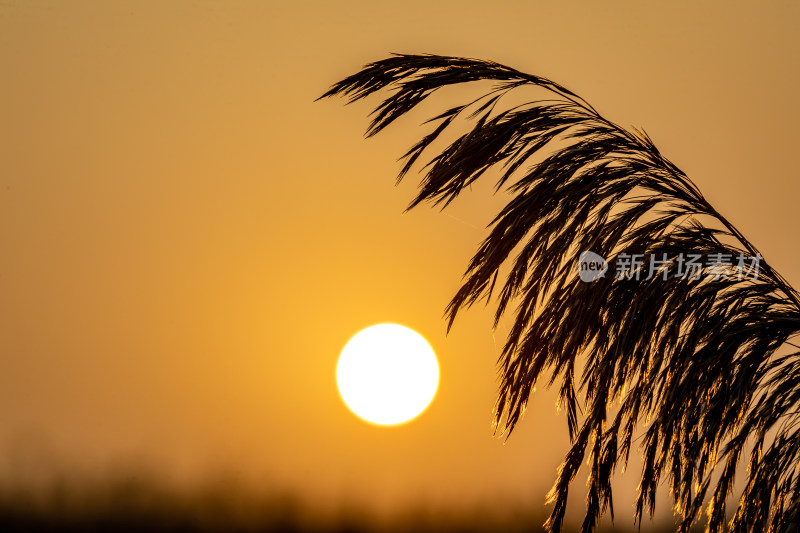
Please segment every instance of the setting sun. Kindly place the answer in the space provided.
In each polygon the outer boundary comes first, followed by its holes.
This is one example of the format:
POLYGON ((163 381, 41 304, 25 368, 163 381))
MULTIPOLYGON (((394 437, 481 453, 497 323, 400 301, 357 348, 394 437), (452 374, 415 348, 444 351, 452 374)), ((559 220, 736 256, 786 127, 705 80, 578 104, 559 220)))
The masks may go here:
POLYGON ((423 337, 409 328, 395 324, 379 324, 362 330, 350 339, 342 351, 337 368, 337 383, 342 398, 351 411, 368 422, 380 425, 394 425, 409 421, 419 415, 431 402, 437 390, 439 378, 438 364, 434 351, 423 337))

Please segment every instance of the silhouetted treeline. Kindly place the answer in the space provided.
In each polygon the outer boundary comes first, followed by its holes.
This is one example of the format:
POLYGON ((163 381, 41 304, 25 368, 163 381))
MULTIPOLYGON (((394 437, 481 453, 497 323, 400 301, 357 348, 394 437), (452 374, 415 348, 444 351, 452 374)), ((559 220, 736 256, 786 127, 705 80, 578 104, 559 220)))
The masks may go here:
MULTIPOLYGON (((260 494, 234 481, 224 479, 207 483, 190 491, 169 489, 165 485, 147 477, 129 475, 94 483, 58 480, 44 487, 0 488, 0 531, 5 533, 20 532, 123 532, 240 533, 275 532, 319 533, 418 532, 540 532, 547 513, 543 507, 535 511, 523 510, 513 513, 495 512, 489 504, 483 509, 446 510, 440 513, 432 509, 412 509, 391 519, 375 517, 353 507, 338 513, 320 512, 310 503, 290 494, 266 491, 260 494)), ((649 528, 644 523, 644 531, 672 531, 670 527, 649 528)), ((627 531, 631 529, 605 527, 599 531, 627 531)))

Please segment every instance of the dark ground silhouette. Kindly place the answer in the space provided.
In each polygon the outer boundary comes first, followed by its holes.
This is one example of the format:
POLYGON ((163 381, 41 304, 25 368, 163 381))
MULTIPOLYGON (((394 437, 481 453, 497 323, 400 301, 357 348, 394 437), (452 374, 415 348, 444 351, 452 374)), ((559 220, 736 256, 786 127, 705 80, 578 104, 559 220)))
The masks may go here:
MULTIPOLYGON (((267 490, 259 494, 230 479, 211 482, 190 491, 169 489, 163 484, 146 476, 120 475, 110 480, 94 483, 57 480, 44 487, 32 488, 0 488, 0 532, 86 532, 105 531, 124 532, 239 533, 276 532, 365 533, 373 531, 400 532, 540 532, 547 515, 545 507, 534 511, 522 508, 516 512, 501 514, 487 505, 484 509, 466 509, 460 512, 449 511, 440 513, 433 509, 411 509, 390 519, 375 517, 353 506, 332 515, 317 512, 311 504, 290 493, 267 490)), ((645 522, 642 531, 673 531, 672 527, 654 526, 645 522)), ((598 531, 630 531, 634 529, 619 527, 601 527, 598 531)), ((569 526, 563 531, 574 531, 569 526)))

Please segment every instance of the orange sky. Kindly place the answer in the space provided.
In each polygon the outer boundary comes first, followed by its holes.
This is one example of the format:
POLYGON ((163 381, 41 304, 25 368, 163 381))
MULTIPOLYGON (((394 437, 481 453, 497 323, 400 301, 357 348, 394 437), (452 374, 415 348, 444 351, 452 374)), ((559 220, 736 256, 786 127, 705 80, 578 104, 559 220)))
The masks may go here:
MULTIPOLYGON (((459 90, 437 96, 430 106, 372 139, 362 139, 370 106, 312 101, 332 83, 391 52, 453 54, 491 59, 554 79, 581 94, 612 121, 644 128, 664 153, 689 174, 718 209, 735 223, 789 281, 800 286, 795 205, 799 197, 796 123, 800 117, 800 40, 796 36, 800 7, 788 2, 691 4, 513 2, 293 3, 200 1, 186 2, 75 2, 2 0, 0 7, 0 345, 0 456, 7 472, 35 459, 37 446, 74 470, 108 469, 128 460, 146 461, 174 479, 194 479, 223 468, 329 503, 350 499, 380 510, 415 502, 456 506, 499 501, 541 504, 567 444, 565 420, 554 412, 554 395, 538 392, 523 423, 505 445, 489 436, 496 381, 494 362, 506 330, 490 331, 490 313, 480 308, 462 315, 448 337, 441 316, 491 215, 501 204, 485 183, 444 213, 424 207, 402 214, 415 189, 414 175, 395 189, 396 159, 426 131, 417 124, 459 97, 459 90), (425 335, 440 357, 442 381, 434 404, 413 423, 389 429, 366 425, 345 409, 335 389, 335 363, 343 344, 362 327, 388 321, 405 324, 425 335)), ((615 498, 619 509, 627 509, 633 488, 615 498)), ((578 506, 584 489, 576 483, 578 506)))

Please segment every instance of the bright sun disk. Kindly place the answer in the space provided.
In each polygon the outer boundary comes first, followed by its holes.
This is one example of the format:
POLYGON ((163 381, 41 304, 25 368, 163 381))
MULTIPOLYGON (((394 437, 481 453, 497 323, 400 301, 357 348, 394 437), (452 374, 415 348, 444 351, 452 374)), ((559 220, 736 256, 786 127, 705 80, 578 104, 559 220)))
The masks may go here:
POLYGON ((431 402, 437 390, 439 378, 439 368, 435 353, 423 336, 408 328, 400 325, 384 323, 366 328, 350 339, 342 351, 337 367, 337 383, 342 398, 351 411, 364 420, 379 425, 394 425, 409 421, 419 415, 431 402))

